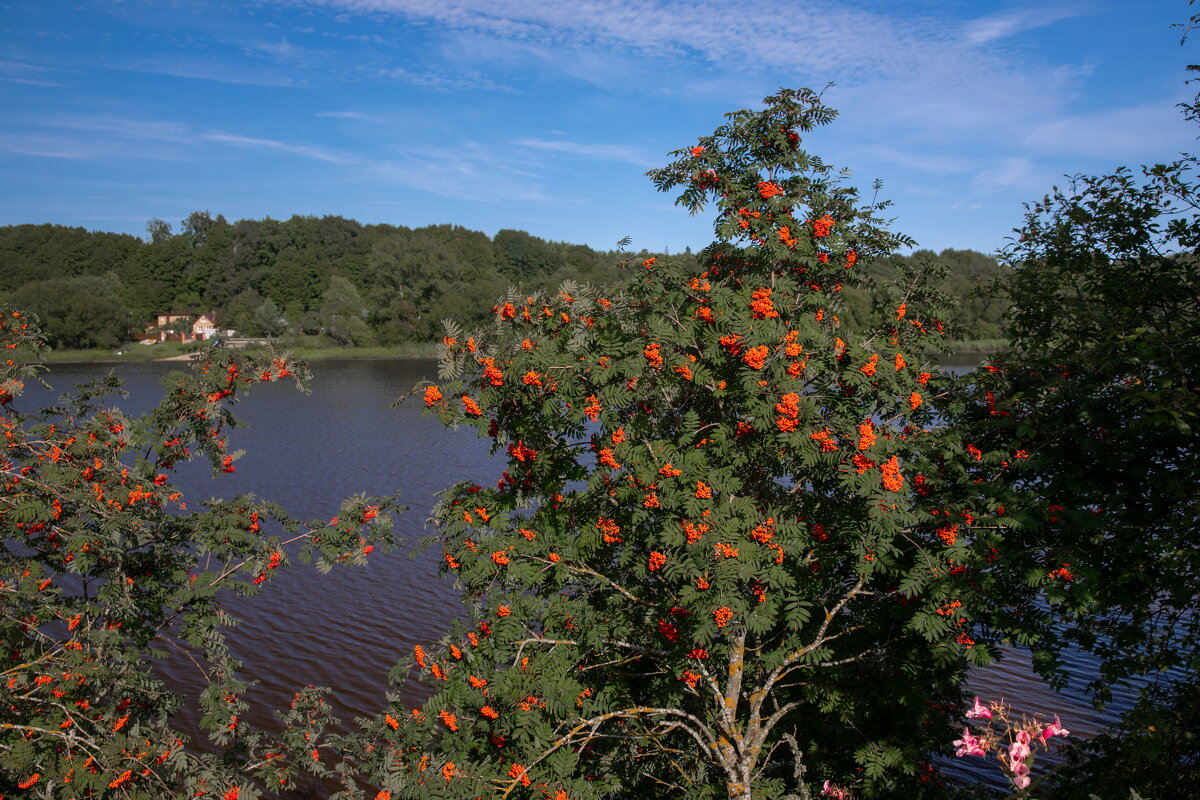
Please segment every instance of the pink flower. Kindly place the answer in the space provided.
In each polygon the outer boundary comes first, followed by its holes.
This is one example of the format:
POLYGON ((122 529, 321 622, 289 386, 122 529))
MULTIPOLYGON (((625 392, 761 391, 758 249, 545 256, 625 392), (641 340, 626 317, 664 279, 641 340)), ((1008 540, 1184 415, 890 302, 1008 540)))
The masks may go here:
POLYGON ((829 780, 825 780, 821 794, 823 796, 834 798, 834 800, 847 800, 849 793, 846 789, 830 782, 829 780))
POLYGON ((1062 727, 1058 715, 1055 715, 1054 722, 1045 728, 1041 734, 1042 741, 1054 736, 1062 736, 1064 737, 1069 735, 1069 731, 1062 727))
POLYGON ((1029 739, 1029 734, 1024 731, 1020 731, 1017 735, 1017 740, 1010 744, 1008 753, 1010 762, 1015 775, 1018 763, 1024 761, 1031 753, 1028 743, 1029 739))
POLYGON ((1014 776, 1012 780, 1014 785, 1018 789, 1027 789, 1031 782, 1028 765, 1022 761, 1012 764, 1010 768, 1014 776))
POLYGON ((968 718, 981 718, 992 719, 992 713, 987 706, 983 705, 977 695, 974 699, 974 704, 972 709, 966 712, 965 716, 968 718))
POLYGON ((958 747, 955 753, 956 757, 962 757, 966 755, 976 755, 981 756, 985 755, 981 741, 977 738, 973 736, 968 728, 964 727, 962 739, 953 741, 955 742, 951 743, 958 747))

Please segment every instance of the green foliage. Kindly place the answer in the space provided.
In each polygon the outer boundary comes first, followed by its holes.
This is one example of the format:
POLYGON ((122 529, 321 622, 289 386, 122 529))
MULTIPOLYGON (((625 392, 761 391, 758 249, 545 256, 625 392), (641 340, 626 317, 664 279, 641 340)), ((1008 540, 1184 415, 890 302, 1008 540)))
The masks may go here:
POLYGON ((298 523, 277 505, 246 495, 189 508, 171 478, 177 464, 198 456, 210 460, 215 474, 234 471, 238 453, 228 451, 226 431, 236 423, 228 407, 256 383, 293 377, 302 386, 307 372, 288 357, 209 349, 195 356, 192 372, 169 375, 165 401, 145 416, 133 417, 103 403, 121 385, 111 378, 93 382, 46 410, 19 411, 20 395, 26 381, 39 379, 44 342, 35 320, 28 313, 0 309, 0 338, 7 360, 0 367, 0 536, 0 749, 0 794, 16 797, 255 797, 254 781, 287 788, 298 770, 317 770, 311 755, 325 715, 314 691, 301 692, 286 718, 293 728, 271 736, 244 722, 246 683, 221 631, 235 621, 221 606, 228 593, 250 594, 294 558, 316 559, 318 566, 361 562, 374 544, 389 543, 392 500, 348 499, 334 522, 298 523), (202 752, 188 745, 170 719, 182 701, 156 678, 150 657, 168 652, 193 660, 204 676, 201 726, 209 740, 202 752))
MULTIPOLYGON (((946 296, 947 302, 938 308, 939 317, 954 340, 963 341, 997 339, 1003 334, 1008 302, 1002 291, 997 291, 997 284, 1002 282, 1009 269, 993 257, 969 250, 944 249, 939 255, 927 250, 918 250, 906 256, 894 254, 866 265, 866 271, 877 281, 888 282, 899 271, 917 274, 927 270, 924 280, 932 284, 946 296)), ((847 314, 845 322, 853 328, 878 326, 882 321, 871 316, 872 298, 868 288, 846 287, 847 314)))
MULTIPOLYGON (((1038 616, 1054 632, 1028 636, 1037 668, 1060 685, 1066 681, 1058 654, 1069 645, 1095 655, 1100 673, 1087 687, 1099 705, 1108 701, 1115 683, 1137 676, 1154 676, 1155 683, 1119 728, 1084 748, 1090 757, 1065 782, 1111 798, 1128 786, 1155 797, 1195 795, 1197 754, 1195 727, 1194 677, 1200 670, 1200 617, 1196 613, 1200 568, 1200 478, 1200 261, 1200 186, 1195 155, 1100 176, 1076 176, 1027 209, 1025 223, 1001 259, 1013 269, 1003 285, 1013 304, 1009 323, 1010 353, 967 381, 974 400, 953 409, 948 419, 983 448, 1006 452, 1011 469, 996 470, 991 479, 1021 527, 1009 529, 998 549, 998 564, 1014 584, 1025 581, 1031 599, 1041 595, 1048 605, 1019 604, 1012 626, 1038 616), (1184 678, 1174 689, 1167 669, 1184 678)), ((1194 120, 1194 103, 1183 110, 1194 120)))
POLYGON ((80 349, 92 347, 112 348, 127 340, 131 320, 129 311, 120 300, 121 286, 115 275, 110 273, 102 277, 85 275, 47 280, 26 284, 9 295, 12 303, 35 314, 49 325, 53 333, 49 335, 49 343, 55 347, 80 349))
POLYGON ((1148 687, 1131 710, 1113 728, 1074 746, 1069 763, 1057 769, 1051 777, 1047 795, 1066 800, 1124 800, 1141 795, 1149 798, 1200 797, 1200 679, 1194 673, 1176 682, 1163 680, 1148 687))
POLYGON ((935 297, 918 279, 877 290, 888 322, 876 331, 846 333, 837 322, 842 287, 866 281, 857 265, 903 245, 834 169, 799 148, 800 135, 834 116, 811 91, 780 91, 759 112, 743 111, 650 177, 694 211, 714 205, 717 240, 695 260, 646 258, 621 285, 605 291, 565 282, 558 292, 511 293, 495 305, 493 322, 477 332, 449 324, 441 355, 442 386, 427 386, 424 401, 446 425, 473 425, 508 457, 508 469, 496 488, 459 484, 446 492, 435 514, 446 567, 458 579, 470 617, 393 674, 401 682, 415 669, 429 698, 420 709, 401 709, 397 695, 382 717, 363 721, 365 736, 345 741, 345 756, 384 789, 405 797, 721 797, 777 797, 827 778, 858 786, 863 796, 922 796, 936 791, 918 766, 922 753, 942 747, 967 664, 987 660, 988 608, 977 597, 997 520, 978 467, 952 429, 932 426, 947 396, 919 360, 938 328, 925 313, 935 297))
MULTIPOLYGON (((386 345, 437 340, 442 319, 453 317, 475 326, 484 322, 493 300, 512 285, 549 291, 565 280, 604 285, 623 278, 630 263, 636 264, 656 253, 597 252, 585 246, 542 240, 523 231, 501 230, 494 238, 450 224, 413 229, 388 225, 363 225, 337 216, 229 221, 200 210, 184 219, 177 235, 163 220, 150 220, 148 243, 131 237, 49 225, 0 227, 0 269, 15 296, 0 297, 38 311, 58 344, 72 319, 45 306, 27 306, 30 298, 53 296, 63 278, 102 277, 109 288, 101 305, 114 303, 125 316, 123 324, 103 328, 103 347, 141 329, 156 313, 216 311, 220 325, 251 335, 316 334, 322 330, 341 347, 360 341, 386 345), (323 299, 335 276, 347 280, 359 297, 366 331, 355 322, 353 333, 322 318, 323 299), (271 319, 256 317, 258 308, 269 300, 279 312, 271 319)), ((977 253, 945 251, 940 259, 950 266, 942 287, 957 297, 946 311, 946 321, 961 328, 961 337, 984 338, 994 335, 990 307, 968 296, 990 259, 977 253)), ((870 292, 860 287, 847 287, 845 322, 855 329, 873 326, 870 292)), ((892 269, 892 261, 916 258, 894 256, 866 270, 879 275, 892 269)), ((98 310, 76 311, 76 319, 85 314, 112 316, 98 310)))
MULTIPOLYGON (((0 268, 17 297, 0 297, 12 301, 50 295, 60 287, 39 284, 78 276, 103 277, 115 287, 110 294, 127 318, 114 334, 122 341, 131 327, 138 331, 155 313, 216 311, 220 324, 253 334, 322 331, 341 346, 434 341, 442 318, 453 315, 476 324, 485 320, 492 300, 516 279, 529 288, 549 288, 564 279, 607 281, 616 276, 613 256, 586 247, 542 240, 520 231, 503 231, 494 239, 459 226, 443 225, 414 229, 384 225, 367 226, 339 217, 294 217, 288 220, 241 220, 231 224, 220 215, 197 211, 184 218, 178 235, 162 220, 151 220, 147 228, 151 241, 49 225, 0 227, 0 268), (339 320, 332 324, 322 309, 334 278, 345 281, 358 296, 359 321, 339 320), (257 318, 256 310, 269 299, 280 312, 274 319, 257 318), (512 253, 529 256, 517 266, 507 260, 509 238, 521 243, 512 253)), ((53 337, 65 337, 65 327, 48 326, 53 337)), ((47 321, 54 317, 49 306, 37 309, 47 321)), ((338 286, 334 295, 346 296, 346 285, 338 286)))
POLYGON ((32 225, 0 226, 0 284, 9 289, 15 289, 29 282, 80 275, 102 275, 109 272, 120 273, 142 244, 136 237, 122 234, 90 232, 85 229, 46 224, 32 225))
POLYGON ((271 337, 277 337, 286 331, 286 321, 281 315, 280 309, 269 297, 255 308, 253 316, 251 333, 271 337))
POLYGON ((322 297, 320 313, 326 331, 338 344, 364 346, 371 344, 371 337, 365 321, 367 311, 357 290, 349 280, 339 275, 334 275, 322 297))
POLYGON ((1017 240, 1003 255, 1015 269, 1007 287, 1014 304, 1010 326, 1011 354, 976 382, 977 404, 963 410, 960 420, 978 431, 980 444, 1007 449, 1016 468, 996 477, 1014 492, 1014 511, 1024 516, 1029 530, 1026 540, 1012 543, 1035 559, 1058 561, 1065 569, 1054 607, 1068 627, 1063 637, 1045 643, 1049 648, 1071 643, 1096 653, 1105 665, 1095 689, 1103 699, 1106 685, 1122 677, 1177 666, 1194 670, 1200 622, 1194 614, 1195 588, 1200 582, 1200 554, 1193 544, 1200 532, 1196 503, 1200 398, 1195 379, 1200 363, 1200 269, 1194 255, 1200 240, 1192 157, 1143 169, 1140 181, 1126 168, 1106 176, 1078 178, 1030 208, 1017 240))

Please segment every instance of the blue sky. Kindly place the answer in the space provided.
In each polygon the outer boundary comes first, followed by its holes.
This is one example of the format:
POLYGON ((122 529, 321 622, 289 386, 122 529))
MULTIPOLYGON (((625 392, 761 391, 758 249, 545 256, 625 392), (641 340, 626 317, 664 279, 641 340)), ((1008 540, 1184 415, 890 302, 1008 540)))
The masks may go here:
POLYGON ((1200 60, 1200 33, 1184 47, 1171 23, 1185 21, 1192 9, 1183 0, 992 2, 945 0, 690 0, 140 0, 0 2, 0 224, 53 222, 143 235, 149 217, 177 222, 196 209, 230 218, 330 214, 407 226, 454 223, 491 234, 506 227, 605 249, 629 235, 635 248, 697 249, 711 241, 710 220, 675 207, 672 196, 657 193, 643 173, 718 125, 723 112, 756 105, 779 87, 835 85, 824 97, 842 116, 806 138, 805 148, 853 172, 853 182, 865 190, 879 177, 898 229, 926 247, 996 250, 1022 218, 1022 204, 1043 196, 1065 173, 1094 173, 1169 158, 1195 147, 1197 130, 1183 121, 1174 105, 1194 95, 1183 66, 1200 60))

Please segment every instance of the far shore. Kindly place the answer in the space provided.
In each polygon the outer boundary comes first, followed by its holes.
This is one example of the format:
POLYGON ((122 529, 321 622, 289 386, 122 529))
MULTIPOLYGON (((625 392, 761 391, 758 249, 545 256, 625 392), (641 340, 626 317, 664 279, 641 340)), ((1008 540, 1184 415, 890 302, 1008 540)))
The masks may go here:
MULTIPOLYGON (((110 364, 155 362, 187 362, 195 352, 195 348, 186 351, 178 345, 142 345, 132 344, 117 353, 110 349, 60 350, 47 352, 46 361, 52 363, 80 363, 110 364)), ((322 347, 290 346, 278 341, 276 349, 287 352, 304 361, 336 360, 377 360, 401 358, 409 359, 416 358, 431 359, 436 357, 436 343, 408 343, 392 347, 322 347)), ((941 352, 928 354, 938 363, 962 366, 978 364, 1004 351, 1003 340, 989 340, 984 342, 948 342, 941 352)))
MULTIPOLYGON (((180 346, 132 344, 115 353, 112 349, 52 350, 45 355, 48 363, 85 363, 108 364, 156 362, 187 362, 197 350, 193 348, 185 351, 180 346)), ((436 345, 432 343, 408 343, 394 347, 370 347, 356 348, 288 346, 278 342, 275 346, 280 352, 287 352, 305 361, 331 360, 374 360, 394 358, 436 358, 436 345)))

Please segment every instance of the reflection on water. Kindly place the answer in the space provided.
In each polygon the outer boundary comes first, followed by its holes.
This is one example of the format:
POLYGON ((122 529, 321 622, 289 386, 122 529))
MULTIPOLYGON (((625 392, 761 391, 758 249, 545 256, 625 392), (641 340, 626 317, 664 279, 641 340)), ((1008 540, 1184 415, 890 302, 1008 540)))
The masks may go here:
MULTIPOLYGON (((369 566, 338 568, 326 576, 302 565, 273 575, 255 599, 228 597, 230 611, 243 622, 228 632, 234 651, 246 664, 245 677, 258 682, 248 695, 255 707, 253 722, 271 725, 271 709, 286 706, 295 690, 306 683, 334 687, 333 709, 345 721, 375 715, 384 703, 388 672, 418 644, 439 639, 460 608, 451 582, 439 576, 436 553, 411 553, 414 545, 431 531, 424 528, 436 492, 460 480, 496 482, 503 466, 488 459, 488 444, 469 429, 447 431, 436 421, 422 416, 418 398, 392 410, 388 406, 420 380, 436 377, 436 365, 427 359, 315 361, 311 397, 282 384, 259 384, 234 412, 245 425, 230 432, 230 448, 247 450, 234 473, 214 479, 206 462, 183 465, 178 481, 190 503, 247 492, 278 502, 298 519, 326 519, 336 514, 340 499, 362 492, 382 496, 397 492, 410 510, 395 515, 398 550, 373 554, 369 566)), ((1059 713, 1073 734, 1092 734, 1111 718, 1078 696, 1058 695, 1031 675, 1028 657, 1012 650, 1000 663, 972 673, 969 690, 989 700, 1004 697, 1019 711, 1059 713)), ((178 364, 121 364, 117 373, 127 381, 130 397, 112 402, 131 414, 146 411, 162 397, 160 379, 178 364)), ((94 365, 56 365, 48 377, 58 391, 97 376, 103 369, 94 365)), ((957 773, 992 782, 1003 779, 995 765, 976 759, 949 759, 957 773)), ((161 663, 164 678, 176 689, 195 684, 196 668, 179 658, 161 663)), ((1091 663, 1078 654, 1067 654, 1068 665, 1077 675, 1090 675, 1091 663)), ((52 397, 31 389, 24 408, 52 397)), ((1116 696, 1116 709, 1131 701, 1132 690, 1116 696)), ((312 785, 300 795, 324 796, 325 791, 312 785)))

